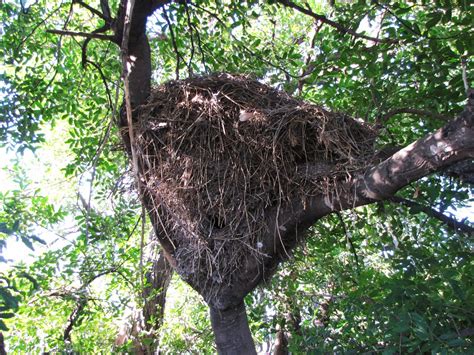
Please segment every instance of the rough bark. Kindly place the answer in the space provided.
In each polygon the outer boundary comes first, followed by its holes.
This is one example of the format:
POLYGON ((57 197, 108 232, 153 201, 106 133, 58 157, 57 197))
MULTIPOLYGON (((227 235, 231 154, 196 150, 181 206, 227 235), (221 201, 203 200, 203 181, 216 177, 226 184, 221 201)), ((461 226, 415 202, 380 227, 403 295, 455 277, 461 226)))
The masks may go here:
POLYGON ((469 184, 474 185, 474 160, 465 160, 458 163, 452 165, 443 171, 444 174, 451 177, 456 178, 464 182, 469 184))
POLYGON ((211 306, 210 309, 210 316, 213 330, 215 336, 215 340, 219 354, 225 355, 256 354, 255 347, 249 327, 244 303, 242 300, 240 303, 224 310, 221 310, 211 306))

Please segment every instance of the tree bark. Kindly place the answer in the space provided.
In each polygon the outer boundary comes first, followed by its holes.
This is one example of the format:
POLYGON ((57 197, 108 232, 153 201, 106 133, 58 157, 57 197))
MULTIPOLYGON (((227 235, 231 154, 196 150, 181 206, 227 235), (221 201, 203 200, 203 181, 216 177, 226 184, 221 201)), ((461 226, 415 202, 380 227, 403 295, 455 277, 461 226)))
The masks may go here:
POLYGON ((235 306, 224 310, 220 310, 210 305, 210 316, 213 330, 215 336, 215 340, 219 354, 224 355, 256 354, 255 347, 248 323, 244 302, 243 301, 235 306))

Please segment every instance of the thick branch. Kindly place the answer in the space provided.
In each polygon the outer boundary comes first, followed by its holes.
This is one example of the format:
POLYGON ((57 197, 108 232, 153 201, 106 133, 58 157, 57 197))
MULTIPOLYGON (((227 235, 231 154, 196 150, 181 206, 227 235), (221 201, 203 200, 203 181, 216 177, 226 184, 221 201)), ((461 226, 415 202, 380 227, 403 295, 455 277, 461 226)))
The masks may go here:
MULTIPOLYGON (((440 170, 457 162, 474 158, 474 91, 471 90, 467 106, 458 118, 450 122, 444 127, 400 150, 384 161, 368 169, 363 173, 340 185, 332 195, 320 195, 309 198, 306 204, 297 200, 283 208, 278 216, 276 209, 266 217, 269 230, 283 230, 282 237, 290 244, 310 226, 322 217, 333 212, 389 199, 399 190, 408 184, 436 171, 440 170)), ((268 247, 272 255, 281 251, 272 251, 275 236, 271 236, 268 247)))
POLYGON ((467 160, 456 163, 443 170, 443 174, 461 180, 462 182, 474 185, 474 161, 472 158, 471 160, 467 160))
POLYGON ((397 43, 399 40, 387 39, 381 39, 365 35, 357 32, 338 23, 327 18, 326 16, 318 14, 307 8, 305 8, 291 1, 287 0, 277 0, 277 2, 283 5, 294 9, 319 21, 332 27, 336 29, 343 34, 347 33, 354 37, 359 38, 365 39, 377 43, 397 43))
MULTIPOLYGON (((114 42, 121 46, 122 52, 125 47, 127 50, 126 56, 129 74, 129 87, 130 101, 132 108, 143 103, 147 98, 150 92, 151 82, 151 56, 150 49, 146 33, 146 26, 147 18, 157 9, 172 0, 154 1, 140 1, 136 2, 129 20, 130 24, 125 41, 124 40, 124 29, 126 13, 126 0, 122 0, 118 10, 117 19, 114 23, 113 29, 114 33, 114 42)), ((128 123, 122 122, 123 127, 128 123)))
POLYGON ((434 133, 415 142, 394 154, 390 158, 370 169, 362 176, 355 179, 353 191, 356 195, 355 200, 351 202, 357 205, 368 203, 372 200, 384 200, 409 183, 440 169, 462 160, 474 157, 474 129, 473 125, 474 117, 474 105, 472 101, 459 117, 434 133))
POLYGON ((420 211, 428 215, 439 220, 451 228, 455 230, 459 230, 470 234, 474 234, 474 228, 466 224, 448 216, 434 209, 427 206, 422 205, 416 202, 396 196, 392 196, 389 201, 404 205, 408 207, 415 208, 420 211))
MULTIPOLYGON (((134 7, 131 19, 130 35, 129 33, 130 40, 129 47, 132 46, 133 41, 145 35, 147 18, 152 15, 155 10, 162 6, 171 2, 171 0, 156 0, 154 1, 138 1, 134 7)), ((115 25, 114 32, 116 37, 114 42, 120 45, 122 42, 122 38, 124 31, 124 23, 126 12, 125 6, 128 0, 122 0, 120 3, 117 18, 115 25)))

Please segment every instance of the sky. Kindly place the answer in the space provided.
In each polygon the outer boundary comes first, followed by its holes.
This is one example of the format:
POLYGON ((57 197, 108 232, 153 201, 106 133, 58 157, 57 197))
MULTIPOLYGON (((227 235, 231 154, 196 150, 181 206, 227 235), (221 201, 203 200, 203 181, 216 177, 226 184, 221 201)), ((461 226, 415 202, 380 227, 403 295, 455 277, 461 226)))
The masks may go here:
MULTIPOLYGON (((70 162, 68 148, 64 142, 67 126, 66 122, 58 122, 54 128, 50 126, 43 128, 47 144, 45 144, 34 153, 26 149, 22 155, 0 147, 0 192, 4 193, 9 190, 18 189, 17 185, 13 180, 10 172, 16 161, 20 162, 20 166, 24 171, 29 184, 27 189, 28 193, 40 188, 40 195, 48 197, 48 201, 57 208, 68 199, 73 200, 75 194, 79 187, 75 179, 65 179, 61 170, 70 162)), ((65 242, 55 232, 63 228, 74 222, 70 220, 57 227, 55 231, 49 231, 42 228, 34 228, 33 232, 48 243, 44 246, 38 243, 34 243, 35 251, 31 250, 22 242, 13 237, 7 238, 7 247, 2 252, 2 256, 6 259, 12 259, 11 263, 0 263, 0 271, 4 270, 12 263, 22 261, 28 263, 33 262, 37 256, 51 248, 58 248, 64 246, 65 242)))

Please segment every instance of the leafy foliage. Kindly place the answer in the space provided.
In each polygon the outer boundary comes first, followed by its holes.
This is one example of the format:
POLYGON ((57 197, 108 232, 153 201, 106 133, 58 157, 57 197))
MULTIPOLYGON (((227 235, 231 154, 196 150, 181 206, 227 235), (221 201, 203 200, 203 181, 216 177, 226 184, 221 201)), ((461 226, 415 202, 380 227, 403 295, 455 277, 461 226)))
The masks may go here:
POLYGON ((394 206, 386 205, 384 209, 368 207, 344 214, 341 221, 337 216, 329 217, 314 228, 314 237, 294 255, 294 259, 283 266, 268 288, 261 289, 251 297, 248 304, 254 309, 260 309, 259 313, 251 313, 257 319, 263 316, 272 327, 264 327, 261 331, 267 339, 272 338, 278 328, 286 329, 291 336, 290 350, 297 352, 324 352, 328 351, 354 352, 415 353, 429 351, 473 351, 472 334, 466 335, 472 327, 473 315, 468 310, 472 305, 473 279, 469 253, 470 241, 463 235, 449 235, 439 229, 439 224, 419 215, 411 215, 405 211, 399 211, 403 219, 393 216, 394 206), (380 214, 385 215, 386 221, 382 226, 378 221, 380 214))
MULTIPOLYGON (((63 173, 78 186, 83 198, 69 197, 53 205, 49 197, 29 184, 21 163, 11 166, 18 187, 0 191, 0 247, 8 252, 8 238, 15 238, 32 249, 47 242, 50 249, 38 256, 34 263, 11 266, 0 277, 0 330, 9 329, 9 348, 13 352, 66 351, 88 352, 111 351, 122 319, 131 307, 140 307, 140 215, 114 122, 121 91, 117 89, 120 70, 117 48, 105 41, 90 40, 85 59, 82 38, 53 35, 45 30, 52 29, 91 32, 103 25, 103 21, 75 2, 39 1, 28 7, 12 1, 3 2, 0 14, 2 69, 0 75, 0 146, 25 154, 34 149, 40 161, 51 140, 44 132, 63 122, 68 130, 59 140, 68 150, 63 173), (61 243, 50 243, 44 228, 57 228, 61 243), (79 305, 83 305, 73 323, 70 341, 63 335, 79 305)), ((379 41, 367 40, 339 30, 274 1, 218 1, 198 0, 186 3, 172 2, 148 20, 154 63, 154 80, 160 82, 174 78, 223 71, 248 74, 299 97, 380 125, 379 147, 404 145, 443 125, 443 118, 455 117, 464 103, 461 60, 473 56, 472 5, 465 1, 336 1, 334 6, 314 1, 306 1, 314 13, 323 15, 352 31, 376 37, 379 41), (406 108, 426 112, 422 115, 407 113, 406 108)), ((261 348, 271 347, 277 330, 284 330, 289 337, 290 351, 305 352, 473 352, 474 292, 472 261, 472 241, 469 236, 449 229, 417 209, 386 203, 328 217, 316 225, 308 242, 296 250, 293 259, 281 266, 275 278, 246 298, 252 329, 261 348)), ((168 352, 210 352, 214 348, 204 304, 176 279, 169 293, 168 307, 161 335, 161 347, 168 352)), ((446 213, 458 207, 472 206, 472 189, 443 177, 429 177, 409 186, 398 195, 446 213)), ((467 62, 468 80, 472 81, 472 62, 467 62)), ((87 4, 98 8, 97 0, 87 4)))

